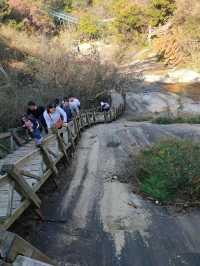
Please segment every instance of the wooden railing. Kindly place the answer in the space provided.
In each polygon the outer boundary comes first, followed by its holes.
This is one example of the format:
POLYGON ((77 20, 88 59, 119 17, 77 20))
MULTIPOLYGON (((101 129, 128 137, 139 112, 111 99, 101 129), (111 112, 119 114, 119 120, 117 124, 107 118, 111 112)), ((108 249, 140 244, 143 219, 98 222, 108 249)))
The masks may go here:
POLYGON ((17 128, 13 129, 10 129, 9 132, 4 133, 0 133, 0 159, 1 159, 6 156, 10 153, 14 152, 15 150, 24 145, 29 141, 30 141, 30 138, 27 131, 25 129, 21 128, 17 128))
POLYGON ((9 266, 13 265, 17 266, 28 265, 45 265, 54 266, 58 265, 55 262, 33 246, 23 239, 15 234, 10 232, 0 230, 0 265, 5 266, 9 266), (41 262, 41 264, 38 263, 41 262))
MULTIPOLYGON (((17 149, 16 151, 0 161, 0 168, 1 172, 0 177, 0 229, 8 229, 23 212, 28 206, 32 205, 33 209, 38 213, 41 205, 41 200, 37 194, 37 192, 45 181, 50 177, 56 186, 58 171, 57 164, 63 157, 69 164, 70 158, 75 150, 75 148, 82 131, 86 128, 99 123, 108 123, 115 120, 124 112, 125 106, 125 96, 121 97, 121 102, 117 107, 113 107, 109 112, 101 112, 89 111, 81 113, 79 117, 75 117, 71 122, 61 129, 47 136, 44 140, 40 148, 35 147, 34 143, 31 142, 17 149)), ((9 137, 12 136, 8 134, 2 137, 9 137)))

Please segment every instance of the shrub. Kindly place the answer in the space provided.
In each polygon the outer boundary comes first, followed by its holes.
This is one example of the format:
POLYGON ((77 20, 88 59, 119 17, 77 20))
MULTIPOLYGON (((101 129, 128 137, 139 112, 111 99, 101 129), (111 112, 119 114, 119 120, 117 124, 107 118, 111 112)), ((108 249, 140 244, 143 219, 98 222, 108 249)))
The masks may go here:
POLYGON ((0 99, 1 103, 0 114, 0 131, 12 127, 16 127, 19 117, 25 111, 26 105, 29 100, 33 100, 40 104, 45 105, 49 101, 57 97, 60 98, 72 94, 80 98, 82 103, 83 108, 91 108, 91 100, 94 100, 96 95, 114 86, 114 77, 113 79, 114 70, 108 65, 101 64, 98 55, 78 56, 74 55, 71 51, 72 37, 69 33, 63 33, 51 39, 43 36, 29 35, 23 32, 17 32, 7 26, 1 28, 1 34, 5 36, 5 40, 0 40, 0 60, 5 68, 9 76, 9 82, 0 74, 0 99))
POLYGON ((131 40, 137 35, 143 33, 146 27, 146 23, 144 13, 141 8, 141 7, 135 4, 131 4, 123 5, 123 3, 119 2, 117 6, 115 6, 116 18, 114 22, 114 26, 119 34, 125 37, 123 38, 127 40, 131 40))
POLYGON ((169 17, 173 15, 176 9, 175 0, 151 0, 149 6, 147 10, 147 14, 149 15, 150 19, 150 24, 153 26, 157 26, 165 24, 169 17))
POLYGON ((0 22, 1 22, 10 15, 10 11, 11 11, 9 7, 8 1, 6 0, 0 0, 0 22))
POLYGON ((100 38, 102 33, 102 28, 100 24, 100 23, 96 17, 90 14, 86 14, 81 18, 79 27, 79 31, 82 37, 82 38, 90 40, 92 40, 100 38))
POLYGON ((200 162, 200 144, 185 140, 168 140, 154 145, 150 148, 142 151, 138 158, 138 175, 140 182, 141 180, 140 188, 144 193, 153 198, 162 201, 166 201, 173 200, 177 197, 181 197, 186 200, 200 196, 200 170, 199 166, 200 162))
POLYGON ((55 31, 55 24, 54 26, 53 21, 42 9, 42 3, 43 2, 39 1, 34 2, 30 0, 9 0, 9 5, 12 11, 11 13, 11 17, 12 19, 11 24, 17 29, 27 29, 29 32, 36 31, 44 33, 51 33, 55 31), (16 22, 13 21, 15 20, 16 22))
POLYGON ((160 124, 166 124, 181 123, 196 124, 200 124, 200 116, 194 116, 188 117, 190 116, 186 117, 182 116, 174 117, 166 116, 162 116, 164 117, 158 117, 153 120, 153 123, 160 124))
POLYGON ((45 0, 44 3, 44 4, 50 8, 57 10, 65 10, 67 12, 71 12, 73 3, 73 0, 45 0))

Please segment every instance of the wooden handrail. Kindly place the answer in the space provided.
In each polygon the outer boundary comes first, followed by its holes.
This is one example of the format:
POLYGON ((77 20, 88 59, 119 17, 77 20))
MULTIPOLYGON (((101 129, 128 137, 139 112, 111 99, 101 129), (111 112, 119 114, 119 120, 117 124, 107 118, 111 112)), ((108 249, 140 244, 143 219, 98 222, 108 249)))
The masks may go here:
MULTIPOLYGON (((0 174, 0 192, 2 190, 6 191, 6 187, 8 187, 8 206, 5 214, 2 213, 1 204, 0 200, 0 249, 2 249, 2 245, 6 242, 6 238, 1 241, 1 237, 5 238, 1 230, 7 230, 24 211, 31 205, 37 214, 41 216, 39 209, 41 205, 41 200, 38 195, 37 192, 47 179, 51 178, 57 186, 55 177, 58 177, 58 171, 57 164, 63 157, 69 164, 70 157, 75 150, 75 146, 84 128, 101 123, 107 123, 115 120, 122 114, 125 109, 125 101, 123 97, 123 103, 108 112, 85 112, 74 118, 73 121, 68 124, 64 124, 63 128, 59 130, 56 130, 46 137, 40 147, 36 147, 34 143, 23 146, 16 151, 14 155, 11 154, 6 157, 4 161, 3 169, 6 173, 2 176, 0 174), (20 202, 14 211, 13 208, 16 204, 15 200, 16 194, 20 197, 20 202), (19 156, 21 151, 23 157, 19 156), (38 170, 35 174, 35 172, 38 166, 38 170), (34 168, 30 168, 32 164, 34 168), (32 180, 30 184, 30 179, 32 180)), ((19 240, 12 245, 15 252, 6 253, 7 258, 2 254, 4 259, 13 262, 17 254, 24 256, 26 256, 26 252, 25 247, 28 253, 30 249, 34 250, 34 258, 51 263, 51 265, 57 265, 43 254, 31 246, 22 239, 17 239, 19 240)), ((7 138, 12 137, 12 133, 5 133, 2 136, 7 138)))
MULTIPOLYGON (((14 195, 16 190, 23 202, 16 209, 7 211, 5 213, 1 212, 1 201, 0 204, 0 228, 6 229, 10 227, 15 221, 32 202, 35 207, 35 210, 40 207, 41 202, 36 193, 44 182, 51 176, 56 185, 56 181, 53 176, 58 177, 58 171, 57 164, 63 157, 69 164, 70 157, 75 150, 75 146, 81 136, 81 132, 84 128, 101 123, 107 123, 116 120, 123 112, 125 108, 125 100, 123 96, 122 99, 123 103, 120 103, 116 108, 112 108, 109 112, 83 112, 78 116, 74 117, 73 121, 67 124, 64 124, 63 128, 54 132, 46 137, 40 147, 36 147, 34 144, 30 144, 23 146, 16 151, 14 155, 10 154, 4 160, 4 165, 3 170, 5 170, 5 174, 0 176, 0 186, 8 186, 10 190, 10 200, 14 202, 15 200, 14 195), (31 166, 36 164, 32 170, 31 166), (25 155, 20 156, 21 153, 25 155), (36 169, 38 169, 36 173, 36 169)), ((12 133, 5 134, 3 136, 12 136, 12 133)), ((9 206, 13 206, 12 202, 7 205, 9 206)))
POLYGON ((0 140, 6 139, 10 137, 11 137, 11 133, 9 132, 5 132, 7 133, 0 133, 0 140))

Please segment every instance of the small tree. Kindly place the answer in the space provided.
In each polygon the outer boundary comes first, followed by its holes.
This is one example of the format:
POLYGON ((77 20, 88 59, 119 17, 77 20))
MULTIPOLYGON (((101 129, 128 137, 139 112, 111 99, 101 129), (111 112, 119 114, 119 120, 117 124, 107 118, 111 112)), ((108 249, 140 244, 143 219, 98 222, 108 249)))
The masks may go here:
POLYGON ((119 4, 120 5, 115 7, 116 19, 115 18, 114 26, 119 34, 125 37, 126 40, 131 40, 137 34, 144 32, 145 27, 146 23, 144 13, 141 8, 141 7, 135 4, 129 4, 125 5, 119 4))
POLYGON ((44 0, 44 4, 53 9, 58 10, 63 10, 67 12, 70 12, 72 9, 73 0, 44 0))
POLYGON ((8 15, 9 17, 10 11, 9 5, 7 0, 0 0, 0 22, 2 22, 8 15))
POLYGON ((79 28, 80 33, 84 39, 90 39, 88 40, 97 39, 101 36, 102 30, 101 26, 99 22, 95 16, 88 14, 86 14, 81 18, 79 28))
POLYGON ((151 0, 149 6, 147 10, 147 12, 150 18, 150 24, 153 26, 157 26, 165 24, 169 17, 173 15, 176 8, 175 0, 151 0))

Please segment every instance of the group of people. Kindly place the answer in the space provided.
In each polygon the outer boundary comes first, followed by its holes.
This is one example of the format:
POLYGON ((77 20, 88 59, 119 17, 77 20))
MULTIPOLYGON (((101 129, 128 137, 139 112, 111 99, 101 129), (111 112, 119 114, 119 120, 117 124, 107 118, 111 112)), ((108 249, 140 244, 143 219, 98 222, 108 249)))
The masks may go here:
MULTIPOLYGON (((75 115, 79 115, 80 110, 81 106, 79 99, 71 96, 69 97, 65 97, 61 102, 58 98, 48 104, 46 108, 42 106, 38 106, 35 102, 32 101, 28 102, 28 106, 26 114, 22 116, 23 127, 27 129, 34 139, 37 146, 41 145, 42 139, 43 131, 47 134, 53 129, 58 129, 62 128, 64 123, 69 123, 75 115)), ((100 108, 102 112, 109 111, 110 107, 109 103, 101 101, 100 108)))
POLYGON ((65 97, 61 102, 58 98, 48 104, 46 108, 42 106, 38 106, 35 102, 32 101, 28 102, 28 106, 26 114, 22 116, 23 127, 27 129, 35 140, 36 146, 41 145, 42 141, 42 134, 43 130, 47 135, 53 128, 61 129, 64 123, 69 123, 72 119, 74 115, 78 115, 80 111, 80 101, 76 98, 71 96, 69 97, 65 97))

